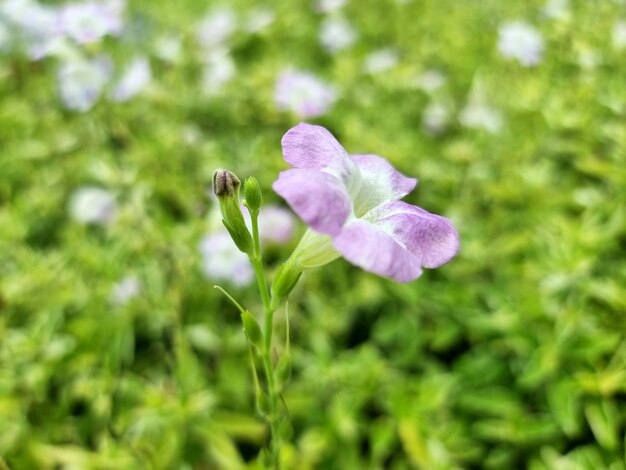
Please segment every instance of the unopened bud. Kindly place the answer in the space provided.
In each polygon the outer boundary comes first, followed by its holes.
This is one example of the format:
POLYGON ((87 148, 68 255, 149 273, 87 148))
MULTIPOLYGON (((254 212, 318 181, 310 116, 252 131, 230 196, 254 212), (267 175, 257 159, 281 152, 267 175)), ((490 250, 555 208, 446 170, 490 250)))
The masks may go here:
POLYGON ((227 196, 232 196, 238 194, 238 190, 241 184, 239 178, 233 173, 227 170, 219 169, 213 173, 213 188, 215 195, 219 198, 227 196))
POLYGON ((221 169, 217 169, 213 176, 213 188, 215 193, 218 198, 223 223, 239 250, 249 255, 253 253, 254 246, 252 238, 244 220, 239 199, 239 188, 241 184, 239 178, 233 173, 227 170, 221 169))
POLYGON ((278 299, 286 298, 291 292, 300 278, 302 273, 302 268, 291 260, 289 260, 281 265, 277 272, 271 287, 272 296, 278 299))
POLYGON ((254 346, 258 348, 262 348, 263 335, 259 324, 253 315, 249 311, 245 310, 241 314, 243 325, 249 341, 254 346))
POLYGON ((253 176, 246 179, 244 183, 244 196, 247 206, 251 213, 258 212, 261 206, 262 202, 262 195, 261 191, 260 186, 257 179, 253 176))

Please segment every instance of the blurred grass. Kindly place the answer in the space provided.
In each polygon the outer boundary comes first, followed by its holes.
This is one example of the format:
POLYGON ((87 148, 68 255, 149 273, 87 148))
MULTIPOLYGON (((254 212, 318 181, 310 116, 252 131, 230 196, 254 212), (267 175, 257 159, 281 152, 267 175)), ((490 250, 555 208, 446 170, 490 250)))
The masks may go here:
MULTIPOLYGON (((619 2, 573 2, 565 18, 548 20, 541 16, 542 2, 349 2, 343 12, 361 36, 352 48, 330 57, 316 40, 321 17, 307 1, 275 3, 276 21, 259 35, 237 34, 231 42, 239 73, 218 97, 203 97, 193 26, 215 4, 190 0, 182 2, 128 2, 131 39, 107 39, 102 47, 118 61, 147 50, 160 32, 175 31, 183 35, 183 61, 174 67, 152 58, 154 78, 149 92, 123 105, 102 101, 85 115, 63 110, 57 96, 55 59, 31 63, 18 55, 4 54, 0 64, 0 454, 12 469, 55 468, 252 468, 267 431, 255 416, 246 347, 237 314, 201 275, 197 248, 211 203, 204 195, 214 168, 227 167, 244 176, 255 174, 273 201, 270 185, 283 167, 279 137, 299 119, 277 111, 271 101, 276 73, 290 65, 313 71, 336 85, 341 98, 331 112, 316 121, 330 128, 349 151, 383 154, 405 173, 420 177, 420 187, 407 200, 453 219, 461 232, 462 252, 453 262, 408 285, 395 285, 339 261, 304 276, 290 303, 295 378, 284 396, 295 426, 292 444, 283 451, 288 468, 553 469, 625 469, 624 400, 626 393, 625 309, 626 305, 626 88, 623 83, 624 51, 611 46, 612 23, 625 14, 619 2), (462 110, 472 85, 479 81, 486 91, 488 102, 503 112, 505 127, 495 135, 453 124, 440 136, 422 131, 422 111, 432 99, 445 99, 462 110), (546 54, 538 68, 526 69, 497 55, 497 29, 502 22, 520 18, 533 22, 545 37, 546 54), (71 222, 67 209, 69 195, 84 184, 110 188, 121 206, 118 219, 110 227, 84 227, 71 222), (365 56, 379 47, 396 47, 402 59, 396 68, 374 77, 361 71, 365 56), (143 293, 124 306, 112 306, 108 298, 115 283, 130 272, 142 279, 143 293), (448 81, 432 98, 415 85, 420 74, 430 69, 442 70, 448 81), (596 67, 582 67, 579 55, 586 50, 598 56, 596 67)), ((253 312, 261 309, 252 286, 235 293, 253 312)), ((243 0, 230 3, 241 14, 258 3, 243 0)), ((285 325, 278 314, 279 338, 285 325)))

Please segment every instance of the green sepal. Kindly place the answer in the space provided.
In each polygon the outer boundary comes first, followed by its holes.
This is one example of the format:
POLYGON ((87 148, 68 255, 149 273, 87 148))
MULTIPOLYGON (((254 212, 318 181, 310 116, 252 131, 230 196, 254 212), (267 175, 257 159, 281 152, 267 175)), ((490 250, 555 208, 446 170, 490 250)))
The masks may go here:
POLYGON ((213 184, 214 192, 218 199, 223 223, 239 250, 251 256, 254 250, 254 245, 252 237, 245 223, 240 203, 239 194, 240 181, 235 174, 227 170, 219 169, 214 173, 213 180, 213 184))
POLYGON ((258 322, 252 314, 248 311, 244 310, 241 314, 243 325, 248 339, 251 344, 257 348, 261 348, 263 343, 263 334, 261 330, 260 326, 258 322))
POLYGON ((289 419, 284 418, 279 422, 278 433, 279 437, 285 442, 289 442, 293 434, 293 427, 289 419))
POLYGON ((269 399, 266 393, 259 388, 256 394, 256 409, 260 416, 265 417, 269 417, 271 414, 271 408, 269 399))
POLYGON ((294 263, 289 261, 282 264, 277 271, 271 287, 272 296, 279 299, 286 298, 291 292, 299 280, 302 274, 302 269, 294 263))
POLYGON ((285 351, 281 356, 277 364, 276 369, 276 376, 280 387, 283 388, 289 381, 291 377, 291 357, 289 353, 285 351))

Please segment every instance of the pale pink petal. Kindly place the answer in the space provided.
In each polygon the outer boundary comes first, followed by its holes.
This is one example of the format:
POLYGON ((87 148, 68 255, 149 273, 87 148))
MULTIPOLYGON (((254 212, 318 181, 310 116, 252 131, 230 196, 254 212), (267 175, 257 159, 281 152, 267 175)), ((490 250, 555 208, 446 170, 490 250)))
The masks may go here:
POLYGON ((373 223, 404 247, 420 261, 422 266, 428 268, 435 268, 450 261, 459 251, 459 235, 451 221, 443 217, 428 212, 420 208, 401 201, 394 201, 375 208, 364 215, 364 219, 373 223))
POLYGON ((352 203, 342 182, 333 175, 313 169, 291 169, 280 173, 278 180, 274 182, 273 188, 312 229, 325 234, 334 235, 339 231, 352 211, 352 203))
POLYGON ((394 240, 391 236, 376 225, 364 220, 357 219, 347 224, 333 240, 333 247, 352 263, 368 271, 394 280, 398 282, 409 282, 419 277, 422 272, 420 258, 407 251, 403 246, 394 240))
POLYGON ((349 189, 353 183, 353 179, 358 178, 358 171, 349 155, 332 134, 323 127, 304 123, 300 123, 288 131, 283 137, 281 141, 285 161, 297 168, 323 170, 338 177, 349 189))

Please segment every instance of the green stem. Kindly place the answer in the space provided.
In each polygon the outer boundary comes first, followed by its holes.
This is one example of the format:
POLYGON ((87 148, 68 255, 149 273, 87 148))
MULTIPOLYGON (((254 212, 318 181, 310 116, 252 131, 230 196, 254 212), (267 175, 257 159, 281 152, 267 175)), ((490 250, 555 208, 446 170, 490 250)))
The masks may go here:
POLYGON ((253 265, 264 308, 264 332, 263 363, 267 384, 270 406, 270 415, 268 418, 271 432, 270 445, 270 450, 274 467, 276 470, 280 469, 279 456, 278 415, 277 407, 278 403, 273 366, 271 355, 271 350, 273 330, 273 314, 276 308, 271 301, 268 287, 264 272, 262 258, 258 225, 258 212, 250 211, 251 215, 254 246, 254 253, 250 260, 253 265))

